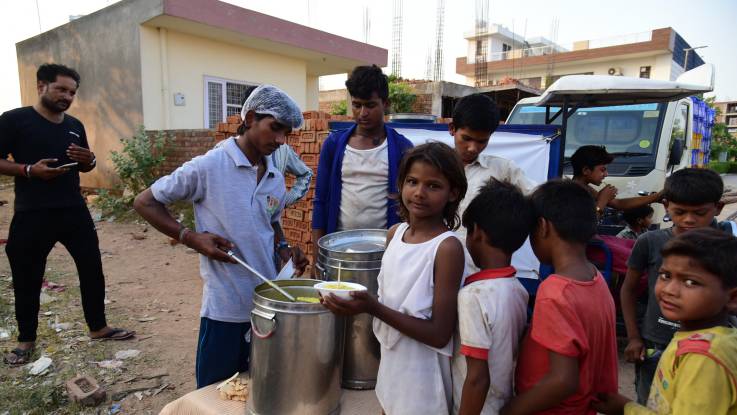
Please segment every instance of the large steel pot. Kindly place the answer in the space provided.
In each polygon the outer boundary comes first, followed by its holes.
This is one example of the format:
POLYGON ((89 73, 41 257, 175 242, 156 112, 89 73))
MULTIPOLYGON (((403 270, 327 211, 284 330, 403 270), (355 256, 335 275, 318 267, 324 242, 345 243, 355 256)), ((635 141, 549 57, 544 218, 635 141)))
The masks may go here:
MULTIPOLYGON (((378 287, 378 276, 385 247, 386 230, 349 230, 326 235, 318 240, 318 258, 316 266, 319 274, 326 280, 337 280, 339 272, 342 281, 354 282, 366 286, 370 294, 377 295, 378 287)), ((351 389, 371 389, 375 387, 380 357, 380 346, 373 333, 372 324, 373 317, 367 314, 346 318, 345 344, 343 366, 342 386, 351 389)))
MULTIPOLYGON (((343 349, 344 319, 336 316, 319 303, 290 302, 266 283, 256 287, 254 294, 254 307, 251 314, 251 361, 250 366, 251 388, 248 406, 249 414, 266 415, 319 415, 336 414, 340 412, 340 372, 343 349)), ((304 279, 278 280, 276 283, 294 297, 320 297, 313 286, 320 281, 304 279)))

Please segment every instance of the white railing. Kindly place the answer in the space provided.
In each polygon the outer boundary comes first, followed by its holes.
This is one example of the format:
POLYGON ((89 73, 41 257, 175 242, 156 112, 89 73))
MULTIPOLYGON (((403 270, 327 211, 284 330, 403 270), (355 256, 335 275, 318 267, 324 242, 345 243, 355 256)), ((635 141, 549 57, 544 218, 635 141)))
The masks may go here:
MULTIPOLYGON (((542 46, 533 48, 519 49, 502 52, 496 52, 488 54, 487 58, 487 62, 500 61, 504 60, 521 58, 525 57, 540 56, 551 54, 554 52, 553 46, 542 46)), ((476 56, 471 56, 471 59, 468 59, 468 63, 471 64, 476 63, 476 56)))
MULTIPOLYGON (((548 55, 554 53, 561 53, 570 50, 574 50, 573 46, 562 50, 559 48, 557 51, 553 45, 543 46, 531 48, 510 50, 511 51, 487 53, 486 62, 500 61, 528 57, 548 55)), ((591 49, 651 41, 652 39, 652 31, 642 32, 612 37, 589 40, 587 49, 591 49)), ((467 63, 474 64, 477 60, 477 56, 473 55, 467 57, 467 63)))

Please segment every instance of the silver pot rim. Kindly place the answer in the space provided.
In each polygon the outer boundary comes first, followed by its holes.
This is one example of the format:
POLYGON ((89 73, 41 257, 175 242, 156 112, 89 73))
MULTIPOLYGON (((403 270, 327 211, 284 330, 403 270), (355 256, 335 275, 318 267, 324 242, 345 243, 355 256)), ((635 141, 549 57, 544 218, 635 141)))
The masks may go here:
POLYGON ((319 239, 317 244, 318 252, 325 256, 329 256, 337 259, 369 261, 376 259, 380 260, 385 250, 384 246, 387 230, 385 229, 355 229, 353 230, 339 231, 324 236, 319 239), (361 240, 370 239, 374 239, 381 242, 380 247, 375 250, 369 250, 361 252, 349 252, 333 249, 335 241, 347 238, 361 240))
MULTIPOLYGON (((254 289, 253 302, 255 307, 260 308, 279 313, 296 314, 316 314, 329 313, 329 310, 319 303, 311 303, 291 302, 287 300, 280 300, 263 296, 262 292, 269 291, 275 292, 275 290, 266 283, 262 283, 254 289)), ((302 278, 296 278, 292 279, 272 281, 281 287, 286 289, 290 294, 295 295, 297 290, 291 290, 288 288, 297 288, 302 289, 307 288, 311 288, 316 284, 324 281, 302 278)))

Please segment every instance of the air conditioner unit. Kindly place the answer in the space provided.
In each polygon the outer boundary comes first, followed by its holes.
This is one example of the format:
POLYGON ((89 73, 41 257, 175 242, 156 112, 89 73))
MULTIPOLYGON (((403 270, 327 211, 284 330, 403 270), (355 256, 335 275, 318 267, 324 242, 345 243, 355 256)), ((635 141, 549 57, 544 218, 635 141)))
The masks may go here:
POLYGON ((620 67, 610 67, 608 70, 608 74, 614 76, 622 76, 622 68, 620 67))

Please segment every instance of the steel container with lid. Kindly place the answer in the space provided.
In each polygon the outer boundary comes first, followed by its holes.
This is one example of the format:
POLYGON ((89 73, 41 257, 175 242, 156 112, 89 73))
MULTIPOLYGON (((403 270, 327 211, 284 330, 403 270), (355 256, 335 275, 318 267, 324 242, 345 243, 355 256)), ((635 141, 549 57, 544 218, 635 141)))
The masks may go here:
MULTIPOLYGON (((387 230, 365 229, 363 230, 350 230, 333 233, 320 238, 318 242, 318 257, 316 267, 321 279, 337 281, 339 273, 342 281, 354 282, 365 286, 370 294, 376 296, 378 289, 378 277, 385 248, 387 230)), ((373 333, 372 316, 367 314, 361 314, 356 316, 346 318, 345 340, 342 382, 343 387, 353 389, 371 389, 375 387, 380 357, 380 347, 373 333)))
MULTIPOLYGON (((336 414, 340 412, 340 372, 343 348, 344 319, 333 314, 320 303, 290 302, 272 287, 265 283, 256 287, 254 294, 254 307, 251 313, 251 349, 250 368, 251 388, 248 403, 248 413, 256 415, 321 415, 336 414)), ((294 298, 301 297, 320 298, 313 286, 321 281, 304 279, 274 281, 294 298)))

